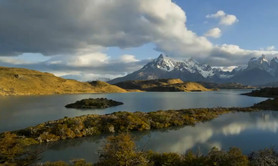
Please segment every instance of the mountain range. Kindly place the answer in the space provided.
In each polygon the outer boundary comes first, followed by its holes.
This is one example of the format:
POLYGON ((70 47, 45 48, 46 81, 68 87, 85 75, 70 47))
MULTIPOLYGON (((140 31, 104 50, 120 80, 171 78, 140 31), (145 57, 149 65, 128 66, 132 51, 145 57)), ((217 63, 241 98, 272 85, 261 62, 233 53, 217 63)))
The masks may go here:
POLYGON ((251 58, 246 66, 241 66, 237 67, 231 71, 225 71, 219 68, 214 68, 207 64, 202 64, 191 58, 182 60, 177 60, 161 54, 158 58, 155 59, 148 63, 139 70, 127 75, 123 77, 117 78, 108 82, 113 84, 125 81, 134 80, 144 80, 161 79, 178 78, 184 81, 212 82, 219 83, 228 83, 233 82, 240 83, 246 85, 252 85, 256 86, 263 85, 275 82, 278 82, 278 58, 276 57, 269 61, 266 59, 265 54, 257 58, 251 58))

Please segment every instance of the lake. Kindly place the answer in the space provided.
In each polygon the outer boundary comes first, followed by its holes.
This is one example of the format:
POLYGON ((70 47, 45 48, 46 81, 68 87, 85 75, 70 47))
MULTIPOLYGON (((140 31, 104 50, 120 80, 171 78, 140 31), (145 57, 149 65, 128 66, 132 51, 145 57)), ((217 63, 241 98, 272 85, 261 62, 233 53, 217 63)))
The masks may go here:
MULTIPOLYGON (((62 118, 66 116, 70 117, 87 114, 105 114, 120 111, 131 111, 129 112, 141 111, 146 112, 160 110, 189 108, 212 107, 243 107, 250 106, 266 99, 239 95, 251 90, 221 90, 212 92, 193 92, 189 93, 181 92, 154 92, 132 93, 110 94, 89 94, 67 95, 39 96, 14 96, 0 97, 0 132, 23 128, 50 120, 62 118), (90 97, 104 97, 123 102, 124 105, 109 108, 101 110, 87 110, 67 109, 63 106, 74 101, 90 97)), ((138 132, 132 133, 135 138, 138 148, 146 150, 150 149, 159 152, 176 152, 183 153, 187 150, 191 149, 205 153, 214 146, 224 149, 234 146, 241 148, 245 153, 266 147, 277 146, 278 113, 271 111, 266 111, 262 112, 242 113, 233 113, 227 114, 208 122, 198 124, 194 126, 189 126, 164 130, 160 130, 144 132, 138 132)), ((106 134, 101 136, 83 138, 61 141, 45 145, 40 145, 46 150, 42 155, 42 161, 69 160, 75 158, 84 158, 89 161, 94 162, 98 160, 98 151, 106 137, 106 134)))

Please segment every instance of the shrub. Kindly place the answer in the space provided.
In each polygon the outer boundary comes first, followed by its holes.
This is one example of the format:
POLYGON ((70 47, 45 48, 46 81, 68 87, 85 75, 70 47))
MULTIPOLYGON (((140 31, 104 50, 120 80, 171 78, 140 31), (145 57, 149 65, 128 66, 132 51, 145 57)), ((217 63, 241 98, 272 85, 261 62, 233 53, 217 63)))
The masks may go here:
POLYGON ((249 155, 250 165, 253 166, 261 165, 262 166, 278 166, 278 156, 277 152, 273 151, 275 150, 271 148, 270 149, 266 149, 254 152, 253 152, 249 155))
POLYGON ((138 152, 135 150, 135 144, 132 140, 130 135, 126 134, 121 134, 117 136, 112 136, 107 138, 107 141, 102 150, 100 153, 100 162, 96 165, 103 166, 139 166, 147 165, 147 161, 143 154, 144 153, 138 152))

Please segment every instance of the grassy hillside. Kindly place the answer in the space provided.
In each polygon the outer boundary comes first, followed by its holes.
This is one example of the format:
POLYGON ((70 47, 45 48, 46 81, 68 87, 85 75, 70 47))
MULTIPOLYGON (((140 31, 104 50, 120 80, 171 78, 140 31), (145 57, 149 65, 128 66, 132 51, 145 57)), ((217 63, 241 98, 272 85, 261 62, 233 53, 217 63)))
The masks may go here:
POLYGON ((182 91, 186 92, 195 91, 209 91, 212 89, 208 89, 206 88, 202 85, 198 83, 194 82, 183 82, 182 80, 178 79, 159 79, 155 80, 143 80, 145 81, 140 80, 132 81, 127 81, 114 84, 122 88, 127 89, 136 89, 146 91, 182 91))
POLYGON ((57 77, 52 74, 26 69, 18 68, 14 68, 0 67, 0 95, 38 95, 61 94, 66 94, 85 93, 89 93, 122 92, 126 92, 126 90, 110 84, 98 81, 97 82, 87 83, 79 82, 75 80, 70 80, 57 77))

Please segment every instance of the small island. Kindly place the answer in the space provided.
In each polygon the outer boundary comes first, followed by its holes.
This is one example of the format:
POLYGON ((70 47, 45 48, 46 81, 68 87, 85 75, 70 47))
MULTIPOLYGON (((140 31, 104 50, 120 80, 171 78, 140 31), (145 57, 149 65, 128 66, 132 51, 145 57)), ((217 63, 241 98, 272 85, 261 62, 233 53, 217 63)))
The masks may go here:
POLYGON ((75 102, 75 103, 68 104, 64 107, 69 108, 86 109, 102 109, 111 107, 121 105, 124 103, 116 101, 105 98, 90 98, 88 99, 83 99, 75 102))

